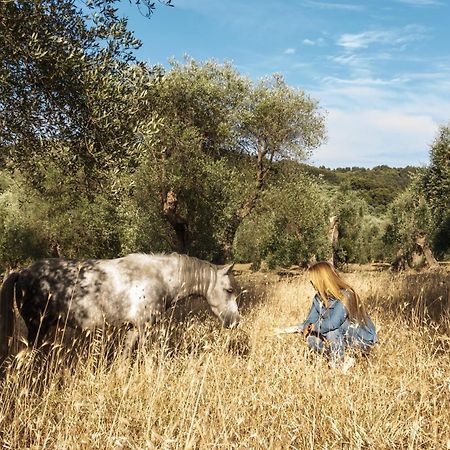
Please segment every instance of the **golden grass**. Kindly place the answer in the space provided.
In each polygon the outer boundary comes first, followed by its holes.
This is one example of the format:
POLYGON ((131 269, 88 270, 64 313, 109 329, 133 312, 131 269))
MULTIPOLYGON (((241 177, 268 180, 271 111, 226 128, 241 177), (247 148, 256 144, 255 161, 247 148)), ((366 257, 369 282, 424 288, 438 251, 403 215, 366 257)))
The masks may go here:
POLYGON ((100 333, 91 337, 91 346, 69 363, 66 348, 57 346, 47 356, 41 352, 23 353, 16 358, 0 385, 0 438, 4 449, 175 449, 179 448, 320 449, 364 448, 383 449, 450 448, 450 358, 448 278, 440 274, 402 276, 374 273, 346 274, 347 279, 368 301, 371 315, 379 328, 380 342, 369 358, 361 361, 346 375, 331 369, 321 357, 310 355, 298 334, 274 338, 272 328, 297 323, 306 315, 312 294, 309 283, 302 277, 261 287, 250 292, 243 301, 243 323, 238 331, 221 330, 215 318, 199 314, 175 326, 167 321, 154 331, 147 345, 133 358, 122 355, 109 359, 106 347, 107 339, 100 333))

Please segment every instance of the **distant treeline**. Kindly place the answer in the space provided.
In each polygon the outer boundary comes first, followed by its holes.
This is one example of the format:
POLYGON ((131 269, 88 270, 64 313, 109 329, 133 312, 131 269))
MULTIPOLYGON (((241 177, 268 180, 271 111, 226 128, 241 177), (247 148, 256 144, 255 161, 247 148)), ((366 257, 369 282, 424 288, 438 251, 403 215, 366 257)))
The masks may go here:
POLYGON ((408 166, 400 168, 395 168, 384 165, 377 166, 372 168, 352 167, 347 167, 330 169, 323 166, 317 167, 308 165, 304 165, 304 169, 309 173, 314 175, 323 177, 323 179, 331 184, 347 189, 358 191, 359 193, 369 205, 381 212, 385 211, 387 206, 395 199, 398 194, 406 189, 411 183, 413 175, 418 173, 418 167, 408 166))

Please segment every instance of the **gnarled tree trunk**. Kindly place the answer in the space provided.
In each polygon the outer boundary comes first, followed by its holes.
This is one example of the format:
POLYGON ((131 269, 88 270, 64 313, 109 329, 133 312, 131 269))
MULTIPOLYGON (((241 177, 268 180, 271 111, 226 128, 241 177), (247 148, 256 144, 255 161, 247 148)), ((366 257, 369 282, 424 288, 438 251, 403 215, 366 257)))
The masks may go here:
MULTIPOLYGON (((255 188, 249 197, 243 201, 240 208, 236 211, 233 214, 229 221, 224 234, 223 245, 223 250, 224 262, 232 260, 232 249, 235 236, 240 225, 247 216, 252 212, 258 201, 261 194, 265 187, 267 177, 271 169, 265 166, 264 161, 267 151, 262 143, 258 148, 256 171, 256 179, 255 188)), ((273 156, 268 158, 269 163, 272 163, 273 156)))
POLYGON ((396 252, 396 257, 393 263, 392 264, 392 270, 400 272, 405 270, 407 265, 407 262, 404 254, 404 250, 401 248, 396 252))
POLYGON ((179 214, 177 210, 178 202, 177 195, 171 189, 163 199, 163 211, 166 218, 173 228, 175 232, 176 237, 176 241, 177 251, 180 253, 186 253, 189 244, 188 223, 186 219, 179 214))
POLYGON ((423 234, 418 234, 416 237, 416 243, 421 249, 425 257, 427 264, 430 268, 434 268, 438 267, 438 264, 429 246, 425 235, 423 234))

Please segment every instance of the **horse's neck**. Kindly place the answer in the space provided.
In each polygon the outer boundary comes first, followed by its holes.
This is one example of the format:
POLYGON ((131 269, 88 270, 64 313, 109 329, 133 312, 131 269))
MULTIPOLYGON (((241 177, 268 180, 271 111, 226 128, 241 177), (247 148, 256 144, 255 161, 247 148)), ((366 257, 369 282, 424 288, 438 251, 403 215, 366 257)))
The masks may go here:
POLYGON ((179 281, 177 300, 192 295, 198 295, 206 298, 208 289, 211 282, 211 276, 208 271, 211 270, 209 266, 207 267, 200 260, 193 263, 189 260, 183 261, 180 260, 179 274, 179 281))

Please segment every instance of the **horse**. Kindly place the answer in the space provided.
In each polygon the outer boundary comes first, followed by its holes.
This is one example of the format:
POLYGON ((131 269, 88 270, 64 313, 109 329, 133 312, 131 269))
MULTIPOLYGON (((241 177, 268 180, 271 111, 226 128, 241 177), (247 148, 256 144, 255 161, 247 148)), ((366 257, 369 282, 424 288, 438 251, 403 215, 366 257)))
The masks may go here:
POLYGON ((239 290, 232 274, 233 264, 221 267, 194 257, 173 253, 169 254, 133 254, 114 259, 71 260, 55 258, 39 260, 27 268, 9 274, 4 281, 0 295, 0 361, 8 356, 10 343, 14 332, 14 296, 18 310, 26 325, 28 333, 28 346, 40 347, 51 326, 61 323, 72 328, 90 330, 107 325, 120 326, 130 324, 140 335, 147 325, 155 324, 169 307, 175 306, 177 302, 192 295, 197 295, 206 299, 212 311, 227 329, 236 327, 240 320, 237 303, 239 290))

